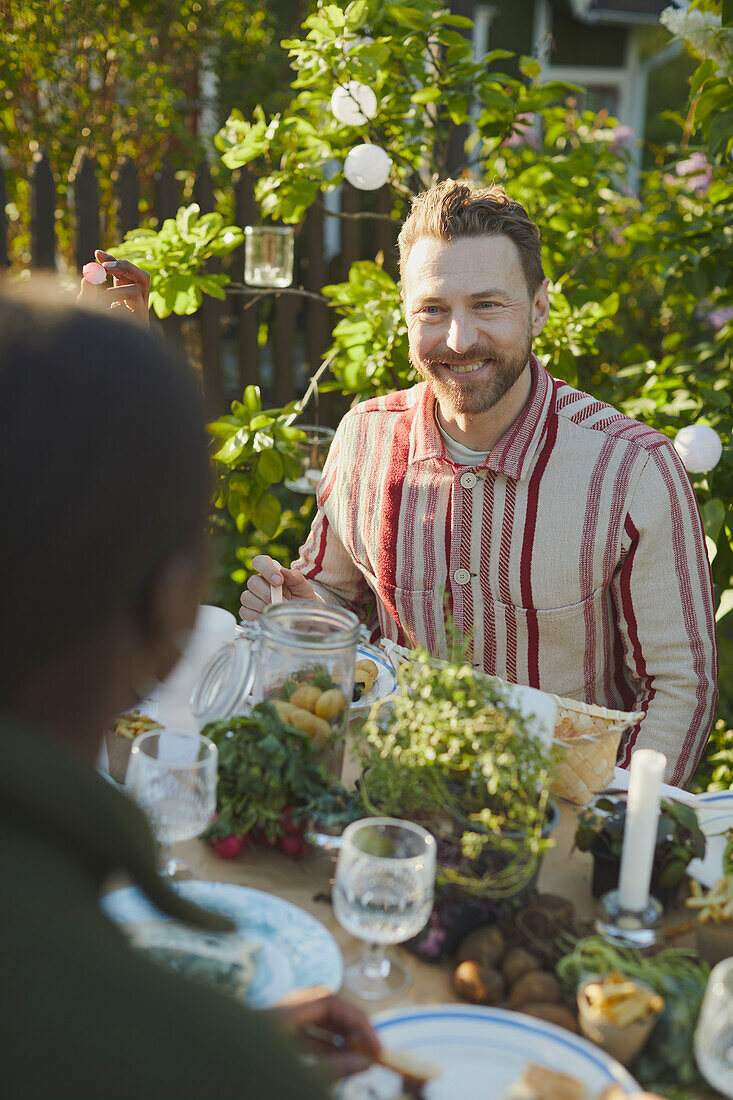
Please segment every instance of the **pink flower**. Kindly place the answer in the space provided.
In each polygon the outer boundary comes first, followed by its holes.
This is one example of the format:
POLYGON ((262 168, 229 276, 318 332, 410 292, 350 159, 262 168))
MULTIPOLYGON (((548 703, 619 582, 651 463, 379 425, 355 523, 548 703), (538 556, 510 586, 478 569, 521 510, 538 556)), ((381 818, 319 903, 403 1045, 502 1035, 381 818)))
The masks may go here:
POLYGON ((677 163, 675 167, 676 176, 683 178, 688 188, 698 193, 705 193, 712 182, 712 168, 702 153, 694 152, 686 159, 677 163))
POLYGON ((610 131, 610 148, 614 151, 618 151, 635 138, 634 129, 626 125, 622 125, 615 128, 610 131))
POLYGON ((718 330, 724 327, 729 321, 733 320, 733 307, 715 309, 707 314, 707 321, 713 329, 718 330))

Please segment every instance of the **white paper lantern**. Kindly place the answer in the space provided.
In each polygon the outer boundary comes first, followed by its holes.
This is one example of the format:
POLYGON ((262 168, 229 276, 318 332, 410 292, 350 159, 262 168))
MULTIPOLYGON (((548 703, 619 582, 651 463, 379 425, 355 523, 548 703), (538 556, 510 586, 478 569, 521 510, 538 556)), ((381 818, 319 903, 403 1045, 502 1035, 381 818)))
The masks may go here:
POLYGON ((351 80, 336 88, 333 93, 330 102, 331 111, 335 118, 343 124, 354 126, 362 125, 377 114, 377 98, 374 92, 370 87, 355 80, 351 80))
POLYGON ((705 473, 713 469, 719 461, 722 454, 722 442, 717 432, 711 427, 700 422, 683 428, 678 432, 674 440, 674 446, 688 472, 693 473, 705 473))
POLYGON ((351 149, 346 158, 344 165, 344 173, 348 182, 358 189, 368 191, 378 189, 386 183, 389 177, 391 168, 391 160, 387 153, 381 147, 370 144, 361 144, 351 149))

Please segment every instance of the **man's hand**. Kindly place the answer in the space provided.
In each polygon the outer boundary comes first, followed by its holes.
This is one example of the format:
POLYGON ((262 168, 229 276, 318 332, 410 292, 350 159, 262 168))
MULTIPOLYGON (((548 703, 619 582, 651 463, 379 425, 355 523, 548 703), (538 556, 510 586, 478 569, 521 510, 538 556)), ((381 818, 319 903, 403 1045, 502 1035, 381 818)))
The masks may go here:
POLYGON ((271 1012, 273 1016, 286 1031, 301 1039, 308 1052, 316 1056, 321 1067, 330 1077, 341 1077, 363 1071, 370 1063, 370 1057, 377 1056, 381 1048, 379 1040, 367 1017, 361 1010, 329 993, 323 986, 309 989, 298 990, 284 998, 271 1012), (342 1038, 343 1047, 327 1040, 329 1032, 333 1034, 336 1043, 342 1038), (317 1037, 320 1031, 323 1039, 317 1037), (349 1049, 351 1043, 355 1049, 349 1049))
POLYGON ((247 587, 240 597, 241 606, 240 613, 242 620, 252 622, 257 621, 264 610, 272 602, 271 587, 280 588, 283 600, 316 600, 315 590, 309 581, 298 571, 286 568, 267 555, 259 555, 253 559, 253 566, 258 572, 248 580, 247 587))
POLYGON ((79 298, 82 302, 92 304, 96 303, 105 308, 121 308, 127 310, 144 325, 149 325, 148 307, 150 288, 150 278, 148 274, 128 261, 115 259, 112 255, 100 250, 95 250, 95 258, 113 277, 114 287, 102 290, 99 294, 99 289, 82 279, 79 298))

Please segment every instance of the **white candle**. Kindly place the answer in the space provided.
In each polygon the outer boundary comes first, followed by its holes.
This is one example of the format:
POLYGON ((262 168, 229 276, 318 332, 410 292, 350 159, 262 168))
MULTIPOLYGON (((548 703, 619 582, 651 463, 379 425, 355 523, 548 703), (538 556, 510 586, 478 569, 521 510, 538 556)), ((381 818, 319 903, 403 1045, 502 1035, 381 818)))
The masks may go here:
POLYGON ((666 756, 653 750, 641 749, 632 754, 619 882, 619 904, 622 909, 634 912, 641 912, 647 908, 652 867, 655 851, 660 805, 660 785, 666 763, 666 756))

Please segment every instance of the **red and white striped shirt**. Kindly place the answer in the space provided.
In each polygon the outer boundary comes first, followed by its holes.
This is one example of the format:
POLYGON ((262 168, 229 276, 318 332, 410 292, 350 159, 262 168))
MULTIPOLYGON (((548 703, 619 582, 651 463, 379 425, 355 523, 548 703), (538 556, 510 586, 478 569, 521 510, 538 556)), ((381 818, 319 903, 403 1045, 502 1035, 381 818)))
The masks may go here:
POLYGON ((472 641, 474 662, 489 674, 591 703, 646 713, 639 730, 622 745, 619 762, 626 766, 635 747, 652 747, 667 755, 666 781, 683 786, 696 767, 710 731, 717 693, 717 663, 711 577, 694 490, 668 438, 551 376, 532 357, 533 389, 523 413, 479 466, 455 466, 435 425, 433 394, 427 383, 361 404, 347 414, 336 433, 318 492, 318 512, 296 566, 313 582, 320 597, 348 605, 380 635, 406 646, 422 645, 437 656, 447 656, 444 604, 449 607, 458 630, 472 641))

